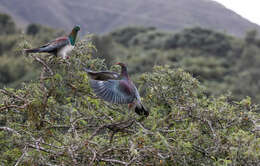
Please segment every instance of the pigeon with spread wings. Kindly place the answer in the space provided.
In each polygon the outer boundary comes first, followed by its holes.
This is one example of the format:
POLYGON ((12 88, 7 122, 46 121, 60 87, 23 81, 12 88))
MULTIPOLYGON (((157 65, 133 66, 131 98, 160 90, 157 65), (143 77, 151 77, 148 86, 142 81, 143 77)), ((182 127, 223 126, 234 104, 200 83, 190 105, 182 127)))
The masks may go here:
POLYGON ((116 64, 121 66, 121 74, 116 73, 114 72, 106 71, 96 72, 86 69, 85 70, 89 76, 90 78, 90 84, 96 95, 102 99, 108 102, 116 104, 129 104, 129 108, 134 108, 135 112, 140 115, 148 116, 149 115, 149 111, 145 108, 141 102, 141 99, 138 91, 136 87, 130 79, 128 75, 127 68, 125 64, 121 63, 116 64))

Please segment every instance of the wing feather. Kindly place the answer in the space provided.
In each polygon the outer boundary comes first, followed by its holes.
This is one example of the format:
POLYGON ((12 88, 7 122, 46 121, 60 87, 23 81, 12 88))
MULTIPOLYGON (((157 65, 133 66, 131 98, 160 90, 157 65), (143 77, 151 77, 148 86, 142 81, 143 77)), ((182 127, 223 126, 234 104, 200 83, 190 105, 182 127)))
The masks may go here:
POLYGON ((135 93, 129 93, 129 87, 127 87, 127 84, 123 83, 122 84, 122 80, 110 80, 106 81, 92 80, 91 78, 90 83, 90 84, 97 96, 105 100, 106 101, 117 104, 125 104, 132 103, 136 97, 135 98, 135 93), (128 92, 127 90, 128 88, 128 92))
POLYGON ((67 37, 63 37, 59 38, 55 39, 57 40, 52 41, 47 44, 44 45, 39 48, 40 52, 51 52, 56 51, 61 48, 67 45, 68 43, 69 45, 69 41, 67 37))
POLYGON ((84 70, 85 70, 90 77, 91 79, 96 80, 105 81, 111 79, 119 79, 120 77, 120 75, 119 74, 115 72, 105 71, 96 72, 85 68, 84 70))

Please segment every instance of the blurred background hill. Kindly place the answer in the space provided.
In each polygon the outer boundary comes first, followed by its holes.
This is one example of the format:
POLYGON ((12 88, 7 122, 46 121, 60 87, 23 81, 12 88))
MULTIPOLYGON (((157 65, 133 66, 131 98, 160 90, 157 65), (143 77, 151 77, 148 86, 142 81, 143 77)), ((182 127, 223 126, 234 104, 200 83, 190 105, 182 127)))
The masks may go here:
POLYGON ((153 26, 160 29, 174 31, 179 31, 185 28, 196 26, 199 26, 239 36, 243 36, 248 29, 256 29, 260 30, 260 27, 243 18, 234 12, 226 8, 220 4, 210 0, 165 0, 161 1, 151 0, 123 0, 87 0, 89 1, 81 0, 74 1, 66 0, 47 0, 43 1, 39 0, 23 0, 22 2, 19 0, 0 0, 0 11, 7 13, 13 17, 20 25, 25 26, 31 23, 35 23, 47 25, 54 28, 60 28, 68 30, 75 24, 79 24, 83 27, 83 35, 87 32, 94 33, 99 33, 110 32, 116 28, 134 25, 153 26))

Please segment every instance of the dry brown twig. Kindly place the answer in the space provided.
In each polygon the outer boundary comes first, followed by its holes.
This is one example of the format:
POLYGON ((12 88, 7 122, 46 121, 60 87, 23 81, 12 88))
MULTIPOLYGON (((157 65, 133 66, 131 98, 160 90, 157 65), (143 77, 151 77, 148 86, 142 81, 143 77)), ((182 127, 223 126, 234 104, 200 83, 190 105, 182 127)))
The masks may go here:
POLYGON ((38 62, 44 66, 45 70, 49 70, 47 71, 51 74, 49 75, 54 75, 53 71, 52 70, 47 64, 45 61, 36 56, 33 56, 34 59, 38 62))
POLYGON ((129 132, 131 131, 125 129, 129 127, 135 122, 135 119, 131 118, 125 121, 112 123, 110 124, 106 124, 101 126, 96 129, 92 135, 89 140, 92 140, 102 129, 106 128, 110 129, 113 133, 122 132, 129 132))

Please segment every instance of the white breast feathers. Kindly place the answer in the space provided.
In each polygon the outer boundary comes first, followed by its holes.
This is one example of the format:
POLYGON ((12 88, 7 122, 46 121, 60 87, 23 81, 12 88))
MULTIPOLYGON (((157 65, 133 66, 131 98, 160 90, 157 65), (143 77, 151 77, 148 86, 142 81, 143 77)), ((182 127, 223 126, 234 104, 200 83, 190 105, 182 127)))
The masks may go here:
POLYGON ((58 56, 60 56, 64 59, 68 58, 67 57, 67 54, 71 52, 73 50, 74 46, 70 45, 66 45, 65 47, 61 48, 58 54, 58 56))

